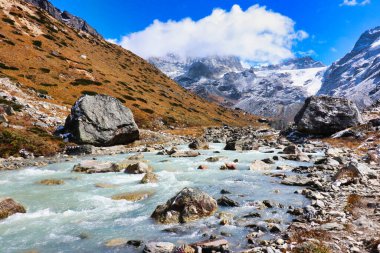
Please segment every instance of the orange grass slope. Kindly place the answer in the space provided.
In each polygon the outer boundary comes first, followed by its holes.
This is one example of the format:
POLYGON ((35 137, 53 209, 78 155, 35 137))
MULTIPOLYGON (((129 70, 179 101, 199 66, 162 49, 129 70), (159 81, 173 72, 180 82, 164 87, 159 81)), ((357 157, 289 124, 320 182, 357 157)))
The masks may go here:
POLYGON ((83 94, 106 94, 116 97, 132 110, 139 126, 143 128, 164 129, 170 126, 186 127, 199 126, 212 126, 224 124, 239 126, 256 124, 256 118, 240 111, 223 108, 213 103, 208 102, 183 88, 163 74, 159 70, 131 52, 103 40, 73 29, 51 17, 48 13, 39 9, 20 0, 0 0, 0 70, 2 74, 19 82, 23 89, 33 89, 52 98, 49 102, 64 105, 71 105, 83 94))

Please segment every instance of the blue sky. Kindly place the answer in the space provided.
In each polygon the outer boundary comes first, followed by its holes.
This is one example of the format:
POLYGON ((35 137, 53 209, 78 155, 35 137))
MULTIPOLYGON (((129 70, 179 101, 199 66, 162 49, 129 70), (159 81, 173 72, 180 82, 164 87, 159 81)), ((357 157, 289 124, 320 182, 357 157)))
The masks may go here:
POLYGON ((340 58, 351 49, 361 33, 366 30, 380 25, 380 1, 373 0, 366 4, 361 5, 362 0, 345 0, 352 5, 342 5, 343 0, 259 0, 255 1, 245 0, 162 0, 158 1, 148 0, 131 1, 127 0, 51 0, 53 4, 62 10, 66 10, 85 19, 106 38, 120 39, 124 36, 141 31, 153 23, 155 19, 165 22, 169 20, 179 21, 187 17, 195 21, 199 20, 210 15, 215 8, 220 8, 229 11, 233 5, 238 4, 243 11, 256 4, 267 7, 267 10, 286 16, 295 22, 294 29, 298 31, 304 31, 310 36, 302 40, 294 41, 291 50, 295 54, 302 52, 314 52, 313 57, 328 64, 340 58))

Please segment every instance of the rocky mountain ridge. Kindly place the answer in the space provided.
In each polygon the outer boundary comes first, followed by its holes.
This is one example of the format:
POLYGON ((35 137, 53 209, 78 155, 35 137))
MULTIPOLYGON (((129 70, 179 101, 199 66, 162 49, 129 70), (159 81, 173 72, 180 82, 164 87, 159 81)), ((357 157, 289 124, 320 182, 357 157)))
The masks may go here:
POLYGON ((341 59, 331 65, 325 73, 322 87, 319 92, 319 94, 325 94, 333 96, 344 97, 348 98, 354 101, 360 108, 364 108, 372 104, 380 98, 380 75, 380 27, 376 27, 365 32, 361 35, 351 52, 346 55, 341 59))
POLYGON ((56 19, 76 29, 87 33, 100 38, 102 37, 99 33, 84 20, 83 19, 73 15, 67 11, 63 11, 63 12, 50 3, 48 0, 23 0, 41 9, 46 11, 47 12, 56 19))
POLYGON ((174 55, 168 55, 167 57, 149 59, 150 62, 167 74, 181 85, 208 100, 217 102, 225 106, 243 109, 245 111, 258 115, 270 117, 279 117, 287 121, 291 121, 304 101, 308 96, 315 95, 321 86, 322 79, 325 66, 320 62, 314 60, 310 57, 306 57, 287 60, 280 64, 274 65, 255 67, 248 67, 240 61, 238 57, 209 57, 183 60, 179 57, 174 55))

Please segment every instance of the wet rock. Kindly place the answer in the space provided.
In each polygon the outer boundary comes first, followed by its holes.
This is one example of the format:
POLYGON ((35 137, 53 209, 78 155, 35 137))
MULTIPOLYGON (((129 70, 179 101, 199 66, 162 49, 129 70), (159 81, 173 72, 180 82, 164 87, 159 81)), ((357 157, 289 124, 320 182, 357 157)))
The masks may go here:
POLYGON ((255 161, 250 164, 250 165, 249 169, 255 171, 264 170, 268 170, 272 169, 272 166, 268 164, 265 163, 265 162, 258 160, 255 161))
POLYGON ((110 240, 105 243, 105 246, 110 248, 119 247, 125 247, 127 245, 128 241, 127 239, 123 238, 115 238, 110 240))
POLYGON ((293 166, 285 165, 280 165, 276 167, 276 170, 283 170, 290 171, 294 169, 294 167, 293 166))
POLYGON ((238 207, 239 205, 239 203, 231 199, 226 196, 223 196, 217 200, 217 202, 219 206, 232 207, 238 207))
POLYGON ((142 174, 146 173, 151 172, 153 171, 152 167, 151 167, 147 164, 142 162, 138 162, 138 163, 131 164, 125 169, 124 173, 131 174, 142 174))
POLYGON ((37 183, 43 185, 49 185, 47 186, 54 185, 60 185, 64 184, 64 181, 63 180, 51 179, 44 179, 46 180, 42 180, 37 183))
POLYGON ((223 189, 222 189, 220 193, 223 194, 231 194, 231 192, 227 190, 223 189))
POLYGON ((295 145, 290 145, 286 147, 283 151, 284 154, 289 154, 296 155, 301 153, 301 150, 295 145))
POLYGON ((270 158, 268 158, 261 160, 261 161, 267 164, 275 164, 275 161, 274 160, 270 158))
POLYGON ((141 181, 142 184, 155 183, 159 182, 158 181, 158 179, 157 175, 152 172, 147 172, 144 176, 141 181))
POLYGON ((201 170, 207 170, 208 168, 208 166, 204 165, 198 165, 200 166, 196 169, 201 170))
POLYGON ((118 187, 118 185, 112 184, 99 183, 94 185, 96 186, 94 187, 101 188, 109 189, 118 187))
POLYGON ((207 142, 203 139, 197 139, 195 140, 189 144, 189 148, 195 150, 209 149, 209 146, 207 142))
POLYGON ((102 162, 91 160, 87 160, 89 161, 83 161, 80 163, 74 166, 72 171, 74 172, 91 174, 98 173, 121 172, 120 171, 120 170, 116 164, 109 162, 102 162))
POLYGON ((363 123, 361 115, 358 109, 354 103, 344 98, 337 98, 325 96, 313 96, 305 100, 304 106, 296 116, 295 121, 298 131, 309 134, 326 135, 331 135, 340 131, 363 123))
POLYGON ((136 154, 128 158, 128 160, 134 161, 139 160, 143 160, 144 158, 144 154, 140 153, 136 154))
POLYGON ((197 189, 191 188, 185 188, 172 198, 173 199, 168 200, 166 204, 158 206, 151 216, 153 218, 158 222, 166 224, 171 223, 185 223, 189 222, 213 215, 217 209, 217 201, 215 200, 207 194, 197 189))
POLYGON ((210 157, 205 160, 208 162, 218 162, 220 159, 220 157, 210 157))
POLYGON ((170 156, 174 158, 189 157, 196 157, 200 155, 200 153, 196 151, 176 151, 176 152, 170 155, 170 156))
POLYGON ((220 167, 220 170, 236 170, 237 168, 236 164, 234 163, 226 163, 220 167))
POLYGON ((71 133, 70 140, 76 143, 83 144, 89 144, 97 146, 110 146, 127 144, 139 139, 139 130, 134 120, 131 110, 123 105, 118 99, 105 95, 90 96, 86 95, 78 99, 72 108, 71 113, 68 117, 65 124, 65 133, 71 133))
POLYGON ((174 252, 175 246, 173 243, 165 242, 149 242, 151 243, 147 243, 144 248, 143 253, 169 253, 174 252))
POLYGON ((256 212, 251 212, 253 213, 250 213, 246 215, 243 216, 243 218, 260 218, 261 216, 261 214, 256 212))
POLYGON ((26 213, 26 211, 25 207, 10 198, 0 198, 0 220, 8 217, 17 213, 26 213))
POLYGON ((124 200, 134 202, 140 201, 145 199, 153 195, 153 192, 145 191, 143 191, 141 192, 125 193, 119 194, 112 196, 112 199, 115 200, 124 200))

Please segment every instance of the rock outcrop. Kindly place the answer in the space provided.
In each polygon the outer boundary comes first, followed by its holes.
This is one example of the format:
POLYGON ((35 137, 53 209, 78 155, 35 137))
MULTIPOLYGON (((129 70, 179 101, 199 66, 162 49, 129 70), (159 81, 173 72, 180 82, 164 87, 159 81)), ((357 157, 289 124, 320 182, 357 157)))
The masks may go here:
POLYGON ((153 218, 158 222, 163 224, 178 223, 186 223, 200 219, 206 217, 213 215, 217 209, 217 201, 211 197, 207 194, 197 189, 191 188, 184 188, 175 196, 169 200, 168 200, 166 204, 158 206, 151 216, 153 218))
POLYGON ((66 11, 63 11, 63 12, 50 3, 48 0, 23 0, 25 1, 32 4, 37 7, 38 7, 47 12, 53 17, 58 20, 76 29, 87 33, 92 35, 96 37, 102 38, 102 36, 92 27, 84 20, 80 18, 73 15, 66 11))
POLYGON ((79 144, 89 144, 97 146, 107 146, 127 144, 139 139, 139 129, 135 122, 131 110, 123 105, 120 101, 115 98, 106 95, 86 96, 81 97, 75 104, 71 110, 71 113, 66 120, 64 131, 71 134, 70 140, 79 144))
POLYGON ((0 220, 3 219, 4 219, 14 214, 19 213, 26 213, 26 209, 23 206, 12 199, 10 198, 2 198, 4 199, 0 199, 0 220))
POLYGON ((298 131, 308 134, 325 135, 331 135, 340 131, 363 123, 361 115, 357 107, 352 101, 342 98, 337 98, 326 96, 312 96, 306 100, 303 107, 295 117, 295 121, 298 131))

